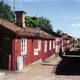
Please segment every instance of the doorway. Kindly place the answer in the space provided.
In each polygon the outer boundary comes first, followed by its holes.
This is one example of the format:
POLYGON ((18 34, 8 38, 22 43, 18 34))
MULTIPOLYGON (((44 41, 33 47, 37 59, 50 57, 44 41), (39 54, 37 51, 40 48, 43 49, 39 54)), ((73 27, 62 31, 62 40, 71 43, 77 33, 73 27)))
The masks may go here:
POLYGON ((10 52, 11 54, 11 42, 9 37, 7 36, 1 35, 0 40, 0 69, 8 69, 9 57, 10 52))

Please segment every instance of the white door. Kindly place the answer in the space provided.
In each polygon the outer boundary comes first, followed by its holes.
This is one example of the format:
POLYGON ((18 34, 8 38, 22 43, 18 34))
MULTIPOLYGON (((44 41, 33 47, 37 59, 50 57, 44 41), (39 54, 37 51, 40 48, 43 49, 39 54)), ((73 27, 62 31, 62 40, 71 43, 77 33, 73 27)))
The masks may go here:
POLYGON ((19 56, 18 58, 17 56, 17 70, 22 70, 23 68, 23 56, 19 56))

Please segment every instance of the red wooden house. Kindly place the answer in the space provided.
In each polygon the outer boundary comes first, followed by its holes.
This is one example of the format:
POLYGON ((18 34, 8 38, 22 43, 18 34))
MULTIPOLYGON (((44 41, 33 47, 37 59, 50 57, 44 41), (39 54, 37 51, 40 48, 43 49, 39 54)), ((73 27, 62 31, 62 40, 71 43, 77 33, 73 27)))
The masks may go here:
POLYGON ((63 38, 63 48, 65 53, 68 48, 70 48, 68 49, 72 48, 74 42, 73 41, 73 37, 72 37, 65 33, 62 34, 63 38))
POLYGON ((62 44, 62 40, 63 42, 62 35, 60 35, 55 32, 50 30, 50 31, 45 29, 43 30, 55 37, 55 40, 49 40, 48 43, 49 48, 48 49, 48 56, 51 56, 53 53, 55 56, 59 55, 60 44, 61 46, 62 44))
POLYGON ((51 54, 49 55, 48 51, 49 47, 49 41, 51 41, 50 44, 50 50, 53 50, 51 44, 52 46, 52 42, 55 38, 55 37, 41 30, 39 32, 37 29, 28 27, 25 26, 25 19, 24 21, 25 12, 21 11, 17 11, 16 14, 17 21, 16 22, 17 26, 14 24, 5 20, 0 19, 0 36, 1 34, 0 43, 0 53, 3 53, 1 54, 0 55, 0 63, 1 63, 0 67, 8 69, 8 67, 11 67, 13 71, 14 70, 18 70, 17 69, 19 70, 24 69, 22 68, 29 64, 42 61, 43 60, 44 60, 50 56, 51 54), (10 63, 12 64, 9 64, 9 55, 11 55, 11 61, 10 63))
POLYGON ((44 31, 33 28, 27 27, 25 25, 25 21, 24 16, 25 18, 25 12, 23 11, 17 11, 15 12, 16 14, 16 25, 12 23, 5 20, 0 19, 0 36, 1 34, 0 43, 0 61, 1 65, 0 63, 0 68, 8 69, 12 68, 12 70, 19 70, 23 69, 26 65, 32 64, 38 62, 44 61, 45 60, 52 55, 59 55, 60 44, 61 46, 62 44, 64 48, 64 43, 61 35, 56 34, 58 33, 52 32, 44 32, 44 31), (11 55, 11 57, 8 56, 11 55))
POLYGON ((62 42, 63 38, 62 40, 62 35, 56 34, 58 33, 53 32, 53 35, 56 37, 54 43, 55 41, 55 45, 53 44, 55 47, 54 51, 55 49, 55 54, 56 56, 59 55, 60 47, 61 44, 62 46, 62 42))

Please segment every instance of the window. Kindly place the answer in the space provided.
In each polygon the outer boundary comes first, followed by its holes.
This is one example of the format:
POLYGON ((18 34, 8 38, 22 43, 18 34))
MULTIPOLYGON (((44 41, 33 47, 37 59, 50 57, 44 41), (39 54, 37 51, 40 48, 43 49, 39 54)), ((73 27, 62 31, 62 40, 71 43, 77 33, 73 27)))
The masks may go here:
POLYGON ((69 40, 67 42, 69 45, 69 40))
POLYGON ((21 55, 26 55, 27 51, 27 39, 26 38, 22 38, 21 41, 21 55))
POLYGON ((58 53, 58 46, 56 46, 56 53, 58 53))
POLYGON ((38 49, 40 52, 41 48, 41 40, 38 40, 38 49))
POLYGON ((45 41, 44 52, 47 52, 47 41, 45 41))
POLYGON ((51 41, 49 41, 49 50, 51 50, 51 41))
POLYGON ((57 37, 56 42, 60 41, 59 37, 58 39, 57 37))
POLYGON ((53 41, 53 50, 55 47, 55 41, 53 41))
POLYGON ((58 38, 56 38, 56 43, 58 40, 58 38))

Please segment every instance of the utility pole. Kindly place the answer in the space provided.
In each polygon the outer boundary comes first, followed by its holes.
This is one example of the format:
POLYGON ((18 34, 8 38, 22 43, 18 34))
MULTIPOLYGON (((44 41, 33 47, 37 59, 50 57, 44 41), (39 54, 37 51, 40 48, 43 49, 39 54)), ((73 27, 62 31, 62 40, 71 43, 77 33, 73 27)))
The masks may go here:
POLYGON ((0 0, 0 2, 4 2, 4 0, 0 0))
POLYGON ((13 0, 13 10, 15 13, 15 0, 13 0))
POLYGON ((13 0, 13 6, 14 18, 14 24, 16 22, 16 18, 15 11, 16 5, 15 4, 15 0, 13 0))

